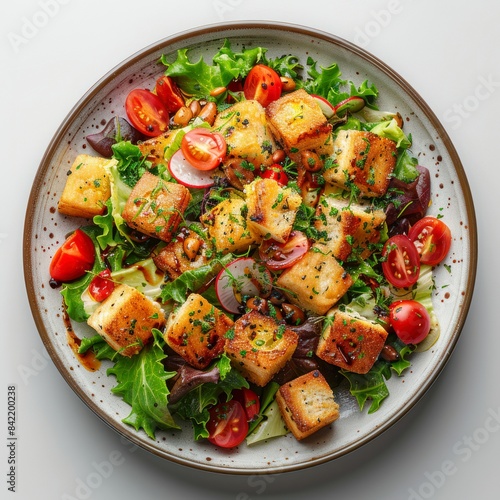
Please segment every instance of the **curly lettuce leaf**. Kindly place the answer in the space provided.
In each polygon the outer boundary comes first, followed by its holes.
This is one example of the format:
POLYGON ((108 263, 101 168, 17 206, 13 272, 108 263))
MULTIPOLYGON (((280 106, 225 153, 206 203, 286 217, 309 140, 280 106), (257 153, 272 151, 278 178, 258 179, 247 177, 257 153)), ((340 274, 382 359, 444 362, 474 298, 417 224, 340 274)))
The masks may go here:
POLYGON ((396 144, 397 148, 404 149, 408 149, 412 145, 410 138, 407 137, 402 130, 398 125, 395 119, 388 121, 382 121, 378 123, 371 128, 371 132, 381 137, 389 139, 397 143, 396 144))

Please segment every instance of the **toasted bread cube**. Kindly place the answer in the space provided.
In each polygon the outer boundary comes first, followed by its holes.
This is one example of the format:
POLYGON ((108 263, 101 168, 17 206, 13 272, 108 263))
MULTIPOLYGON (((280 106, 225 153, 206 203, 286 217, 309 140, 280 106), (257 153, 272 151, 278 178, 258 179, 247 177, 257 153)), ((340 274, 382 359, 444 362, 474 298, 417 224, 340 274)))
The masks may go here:
POLYGON ((321 335, 316 351, 318 357, 331 364, 358 374, 365 374, 370 370, 377 359, 385 343, 388 333, 381 325, 360 316, 353 311, 343 310, 337 307, 328 312, 329 319, 321 335))
POLYGON ((165 323, 165 316, 159 305, 131 286, 124 284, 118 284, 113 291, 96 309, 86 322, 99 333, 111 347, 124 356, 129 357, 138 353, 142 348, 152 337, 152 328, 161 329, 165 323))
POLYGON ((276 282, 278 286, 283 289, 291 302, 318 315, 323 315, 345 294, 353 282, 351 277, 338 262, 328 249, 319 243, 315 243, 298 262, 283 271, 276 282))
POLYGON ((116 160, 97 157, 82 154, 77 156, 71 167, 60 199, 58 203, 58 211, 63 214, 78 217, 91 218, 97 215, 102 215, 106 209, 106 202, 110 196, 110 182, 106 167, 110 165, 116 164, 116 160))
POLYGON ((335 402, 333 392, 325 378, 317 369, 299 377, 281 386, 276 394, 276 400, 286 425, 297 440, 302 440, 333 422, 339 418, 339 405, 335 402))
POLYGON ((130 227, 150 236, 168 242, 172 239, 182 219, 182 215, 186 209, 191 199, 191 194, 185 186, 170 182, 166 182, 159 177, 148 172, 145 172, 134 187, 128 199, 122 212, 122 217, 130 227))
POLYGON ((169 130, 156 137, 153 137, 137 144, 137 146, 149 162, 151 160, 152 166, 165 165, 167 164, 165 157, 165 151, 173 142, 179 130, 169 130))
POLYGON ((302 202, 301 196, 296 192, 290 188, 284 188, 279 185, 276 180, 271 179, 258 178, 245 187, 248 211, 247 218, 248 226, 263 237, 267 238, 271 238, 279 242, 285 242, 289 237, 298 210, 302 202))
POLYGON ((207 241, 196 232, 187 228, 182 228, 178 234, 165 246, 158 251, 153 257, 154 264, 161 270, 165 271, 172 280, 177 278, 184 272, 196 269, 208 263, 210 259, 207 256, 207 252, 211 252, 211 247, 207 241))
POLYGON ((354 130, 340 130, 334 142, 333 149, 332 164, 328 166, 323 175, 326 182, 348 190, 352 184, 358 187, 362 195, 366 197, 379 197, 385 194, 388 188, 391 176, 396 164, 397 156, 396 143, 390 139, 384 138, 370 132, 354 130))
POLYGON ((233 321, 199 294, 192 293, 179 308, 170 313, 165 330, 164 337, 166 343, 189 364, 194 367, 200 369, 206 368, 213 359, 224 351, 225 333, 232 327, 233 321))
POLYGON ((271 130, 288 154, 301 150, 324 150, 325 145, 331 144, 332 125, 328 122, 316 100, 302 88, 284 95, 267 106, 266 113, 271 130))
POLYGON ((265 386, 273 377, 276 373, 282 369, 292 356, 298 344, 298 334, 288 328, 283 324, 279 324, 271 317, 262 314, 257 311, 252 311, 237 319, 233 327, 234 334, 228 335, 226 346, 226 353, 232 361, 233 366, 249 381, 261 387, 265 386))
POLYGON ((337 259, 344 261, 350 256, 353 251, 363 259, 369 258, 374 249, 374 245, 380 240, 380 230, 385 220, 385 214, 383 210, 375 208, 371 205, 356 203, 335 195, 323 195, 318 203, 316 212, 315 227, 320 235, 319 240, 330 250, 337 259))
POLYGON ((253 164, 257 170, 263 165, 267 166, 273 163, 272 156, 277 147, 274 139, 269 130, 264 109, 258 101, 252 100, 245 100, 237 103, 218 114, 213 125, 213 130, 222 134, 226 141, 228 154, 222 164, 229 164, 235 159, 242 159, 253 164))
POLYGON ((246 251, 250 245, 260 242, 260 235, 256 232, 247 224, 247 220, 245 216, 246 208, 246 202, 241 198, 229 198, 221 202, 208 212, 207 212, 199 219, 207 228, 209 236, 213 243, 217 251, 225 253, 246 251))

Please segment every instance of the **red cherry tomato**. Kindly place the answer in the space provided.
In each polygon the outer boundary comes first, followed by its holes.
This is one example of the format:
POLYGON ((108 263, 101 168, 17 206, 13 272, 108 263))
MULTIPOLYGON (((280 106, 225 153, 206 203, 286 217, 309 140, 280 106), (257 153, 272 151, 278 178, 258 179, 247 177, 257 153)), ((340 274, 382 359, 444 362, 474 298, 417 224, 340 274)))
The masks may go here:
POLYGON ((184 100, 178 87, 170 77, 163 75, 156 80, 155 90, 156 94, 164 104, 169 113, 176 113, 184 104, 184 100))
POLYGON ((158 96, 148 90, 142 89, 134 89, 128 95, 125 102, 125 107, 127 115, 134 127, 145 135, 152 137, 157 136, 169 129, 169 114, 165 106, 158 96))
POLYGON ((184 135, 181 142, 181 149, 186 160, 196 169, 205 171, 217 168, 226 155, 227 146, 224 138, 221 134, 212 132, 204 128, 195 128, 184 135))
POLYGON ((260 175, 261 178, 272 179, 282 186, 286 186, 288 183, 288 177, 283 168, 280 164, 273 164, 265 169, 260 175))
POLYGON ((251 421, 259 414, 260 408, 260 401, 258 396, 255 392, 250 389, 246 388, 242 388, 233 391, 232 394, 234 400, 239 402, 243 408, 246 414, 247 421, 251 421))
POLYGON ((106 269, 102 271, 91 280, 88 290, 89 294, 95 301, 100 302, 104 301, 113 291, 115 287, 115 283, 111 280, 111 273, 109 269, 106 269))
POLYGON ((256 100, 264 107, 281 97, 282 85, 279 75, 271 68, 262 64, 258 64, 252 68, 245 79, 243 89, 245 98, 249 100, 251 99, 256 100))
POLYGON ((61 247, 58 248, 51 262, 49 269, 50 274, 53 279, 59 282, 71 281, 84 275, 88 270, 92 269, 95 259, 95 248, 92 240, 86 233, 78 229, 68 237, 61 247))
POLYGON ((223 448, 232 448, 237 446, 242 443, 246 436, 248 431, 248 426, 247 417, 245 411, 240 403, 233 399, 227 402, 222 402, 213 407, 209 410, 210 418, 206 426, 209 433, 208 439, 211 443, 223 448))
POLYGON ((310 244, 306 235, 300 231, 292 231, 288 239, 285 243, 280 243, 272 239, 263 240, 259 248, 259 255, 261 259, 269 269, 276 271, 290 267, 294 264, 308 251, 310 244))
POLYGON ((431 320, 428 312, 424 306, 419 302, 414 300, 401 300, 391 304, 389 308, 389 314, 390 324, 399 338, 406 344, 417 344, 424 340, 430 331, 431 320))
POLYGON ((386 259, 382 264, 382 268, 385 278, 394 286, 398 288, 409 287, 416 283, 418 279, 420 270, 420 257, 416 248, 412 241, 406 235, 395 235, 385 243, 382 254, 386 259))
POLYGON ((421 263, 433 266, 441 262, 446 256, 451 246, 451 232, 448 226, 441 220, 431 216, 427 216, 416 222, 411 228, 408 235, 409 239, 412 240, 420 256, 421 263))

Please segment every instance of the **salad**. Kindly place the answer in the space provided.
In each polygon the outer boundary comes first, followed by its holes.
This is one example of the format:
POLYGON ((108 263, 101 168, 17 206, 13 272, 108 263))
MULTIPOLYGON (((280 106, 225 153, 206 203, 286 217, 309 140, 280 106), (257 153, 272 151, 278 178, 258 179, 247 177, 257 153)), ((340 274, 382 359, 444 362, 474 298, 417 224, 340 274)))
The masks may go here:
POLYGON ((160 59, 165 69, 152 88, 134 88, 124 100, 123 116, 111 117, 102 131, 86 138, 96 153, 76 156, 57 206, 61 214, 75 218, 75 229, 53 256, 49 269, 52 288, 59 288, 69 320, 90 325, 96 334, 77 339, 78 353, 108 362, 107 374, 117 379, 112 392, 132 407, 124 422, 154 438, 158 429, 180 429, 181 420, 192 423, 194 440, 205 439, 224 449, 293 433, 299 441, 333 423, 343 411, 334 399, 337 386, 347 383, 359 406, 373 413, 389 395, 386 380, 407 370, 415 353, 429 348, 439 337, 439 323, 432 306, 433 268, 445 259, 451 245, 451 232, 441 218, 427 215, 430 199, 430 174, 412 152, 412 135, 403 130, 403 118, 392 110, 378 110, 378 89, 374 83, 345 81, 336 62, 321 68, 309 56, 304 63, 296 54, 270 58, 265 47, 256 47, 234 52, 227 40, 210 61, 191 61, 187 49, 179 50, 174 60, 160 59))

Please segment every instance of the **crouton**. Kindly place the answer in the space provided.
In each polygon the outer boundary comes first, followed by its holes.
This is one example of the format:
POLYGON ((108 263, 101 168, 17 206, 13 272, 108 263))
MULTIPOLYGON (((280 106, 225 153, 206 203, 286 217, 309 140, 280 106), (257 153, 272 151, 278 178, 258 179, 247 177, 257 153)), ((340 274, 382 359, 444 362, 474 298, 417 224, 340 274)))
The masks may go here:
POLYGON ((364 374, 370 370, 377 359, 385 343, 388 334, 386 330, 380 325, 344 308, 335 308, 328 312, 328 317, 316 350, 316 355, 321 359, 331 364, 355 373, 364 374))
POLYGON ((380 229, 385 219, 385 214, 383 210, 375 208, 371 205, 351 202, 339 196, 331 195, 323 195, 318 203, 316 212, 315 225, 319 235, 318 241, 323 242, 338 260, 345 261, 354 250, 355 256, 364 259, 368 258, 374 250, 374 246, 380 240, 380 229))
POLYGON ((333 422, 339 418, 339 405, 335 402, 333 392, 323 375, 317 369, 299 377, 281 386, 276 394, 276 400, 286 425, 297 440, 302 440, 333 422))
POLYGON ((298 344, 298 334, 288 328, 283 324, 278 324, 272 317, 266 316, 256 311, 252 311, 238 318, 229 334, 225 349, 227 354, 232 361, 233 366, 249 381, 261 387, 265 386, 277 372, 281 370, 290 359, 298 344))
POLYGON ((159 305, 131 286, 124 284, 118 284, 113 291, 96 309, 86 322, 99 333, 110 346, 122 355, 129 357, 138 353, 144 345, 148 343, 152 337, 152 328, 161 329, 165 323, 164 313, 159 305))
POLYGON ((199 369, 204 369, 217 356, 223 352, 225 341, 225 334, 233 324, 233 321, 199 294, 193 293, 188 296, 185 303, 170 313, 165 330, 164 337, 166 343, 190 365, 199 369))
POLYGON ((236 197, 223 200, 212 209, 201 216, 200 221, 204 224, 207 229, 210 238, 218 252, 226 253, 235 252, 243 252, 247 250, 250 245, 260 242, 261 238, 259 234, 252 229, 247 223, 246 212, 247 209, 245 201, 241 198, 236 197))
POLYGON ((284 271, 277 280, 277 284, 286 294, 291 302, 318 315, 323 315, 345 294, 353 282, 351 277, 339 263, 327 248, 319 243, 315 243, 298 262, 284 271))
POLYGON ((285 242, 289 237, 298 210, 302 202, 301 196, 296 192, 290 188, 283 188, 273 179, 266 179, 258 178, 254 181, 245 187, 248 211, 247 218, 248 226, 252 228, 257 233, 266 238, 271 238, 279 242, 285 242))
POLYGON ((329 152, 328 144, 332 145, 332 126, 323 114, 317 101, 302 88, 284 95, 277 100, 269 104, 266 109, 266 115, 272 132, 288 154, 292 155, 298 151, 305 150, 318 150, 324 153, 329 152))
POLYGON ((384 195, 388 188, 391 176, 396 164, 397 154, 396 143, 390 139, 384 138, 370 132, 354 130, 340 130, 333 144, 333 155, 326 167, 323 175, 326 182, 344 189, 350 189, 354 184, 359 190, 361 195, 365 197, 379 197, 384 195))
POLYGON ((58 211, 63 214, 76 217, 91 218, 97 215, 102 215, 106 210, 106 202, 110 196, 110 182, 106 167, 112 165, 116 164, 116 160, 97 157, 81 154, 76 157, 68 173, 68 176, 60 199, 58 203, 58 211))
POLYGON ((150 236, 167 242, 171 240, 182 220, 182 216, 192 198, 188 188, 179 184, 164 181, 159 177, 148 172, 145 172, 134 187, 128 199, 122 212, 122 217, 130 227, 150 236))
POLYGON ((138 143, 137 146, 141 152, 152 164, 152 166, 164 165, 168 164, 165 158, 165 151, 173 142, 179 130, 168 130, 160 135, 138 143))

